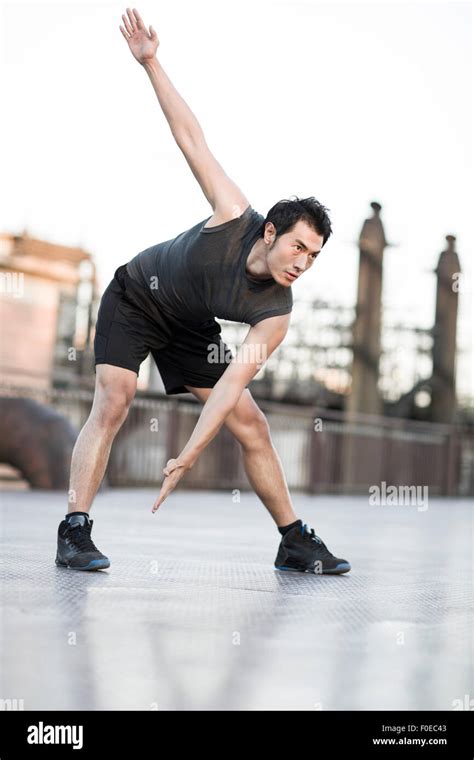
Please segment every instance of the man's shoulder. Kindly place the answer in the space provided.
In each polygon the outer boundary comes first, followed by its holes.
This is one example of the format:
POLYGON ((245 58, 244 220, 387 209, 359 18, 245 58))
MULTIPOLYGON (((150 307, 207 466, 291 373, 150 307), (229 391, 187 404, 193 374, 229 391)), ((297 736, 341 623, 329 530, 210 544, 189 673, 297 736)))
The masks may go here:
POLYGON ((201 231, 206 234, 236 229, 252 225, 256 222, 260 223, 263 219, 262 215, 249 203, 243 210, 241 206, 235 205, 232 213, 223 214, 222 212, 216 212, 205 220, 205 224, 202 225, 201 231))

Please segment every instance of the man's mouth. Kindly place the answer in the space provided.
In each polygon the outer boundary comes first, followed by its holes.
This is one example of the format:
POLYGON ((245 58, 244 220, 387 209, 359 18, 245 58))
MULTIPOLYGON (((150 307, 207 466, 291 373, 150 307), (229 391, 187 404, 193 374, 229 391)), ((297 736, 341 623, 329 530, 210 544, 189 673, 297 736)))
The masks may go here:
POLYGON ((293 281, 293 280, 297 279, 299 275, 297 275, 293 273, 285 271, 285 273, 288 277, 290 279, 293 281))

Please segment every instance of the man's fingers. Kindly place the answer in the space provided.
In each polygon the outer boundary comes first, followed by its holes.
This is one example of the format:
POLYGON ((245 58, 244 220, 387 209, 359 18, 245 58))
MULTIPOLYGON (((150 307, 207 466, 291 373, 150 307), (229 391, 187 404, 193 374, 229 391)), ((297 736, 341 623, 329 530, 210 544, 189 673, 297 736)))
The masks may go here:
POLYGON ((153 512, 155 512, 167 497, 172 489, 168 490, 163 487, 152 509, 153 512))
POLYGON ((178 469, 184 467, 184 465, 176 464, 177 463, 173 463, 171 464, 167 464, 163 470, 163 472, 167 477, 178 469))
POLYGON ((163 472, 166 477, 166 479, 163 484, 159 495, 155 503, 152 508, 152 512, 156 511, 160 505, 174 489, 178 482, 181 478, 182 474, 177 472, 174 477, 171 477, 173 473, 180 468, 184 468, 184 465, 180 465, 175 463, 172 463, 164 468, 163 472))
POLYGON ((127 8, 127 13, 131 28, 134 32, 136 29, 136 21, 134 16, 130 8, 127 8))
POLYGON ((119 27, 123 35, 127 41, 129 40, 129 36, 121 25, 119 27))
POLYGON ((146 28, 142 20, 140 15, 136 9, 134 7, 133 12, 133 14, 136 21, 136 24, 138 28, 146 31, 146 28))
POLYGON ((124 15, 126 14, 122 14, 122 20, 123 20, 126 31, 131 35, 133 34, 133 28, 129 22, 128 18, 124 15))
POLYGON ((129 37, 132 36, 133 32, 124 14, 122 14, 122 18, 124 25, 126 31, 129 37))
POLYGON ((163 485, 157 500, 151 511, 156 511, 160 505, 168 496, 174 489, 176 483, 172 483, 168 479, 163 485))
POLYGON ((152 508, 152 512, 155 512, 159 507, 166 497, 164 493, 163 489, 162 489, 159 495, 152 508))

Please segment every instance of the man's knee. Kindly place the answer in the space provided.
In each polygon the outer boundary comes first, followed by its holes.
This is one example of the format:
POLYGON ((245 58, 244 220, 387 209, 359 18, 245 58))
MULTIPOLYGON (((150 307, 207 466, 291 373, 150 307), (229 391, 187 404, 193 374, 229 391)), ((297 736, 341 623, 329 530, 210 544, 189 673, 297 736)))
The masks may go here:
POLYGON ((132 400, 124 389, 116 388, 107 388, 98 394, 94 401, 92 412, 96 422, 101 426, 111 428, 119 427, 126 419, 132 400))
POLYGON ((135 395, 136 389, 136 375, 133 377, 119 373, 111 373, 103 372, 97 379, 96 389, 92 411, 93 416, 98 424, 105 427, 119 427, 125 420, 135 395))
POLYGON ((269 424, 267 418, 257 406, 255 409, 249 410, 246 414, 234 419, 233 429, 232 431, 241 444, 247 448, 259 447, 267 445, 271 442, 271 437, 269 424))

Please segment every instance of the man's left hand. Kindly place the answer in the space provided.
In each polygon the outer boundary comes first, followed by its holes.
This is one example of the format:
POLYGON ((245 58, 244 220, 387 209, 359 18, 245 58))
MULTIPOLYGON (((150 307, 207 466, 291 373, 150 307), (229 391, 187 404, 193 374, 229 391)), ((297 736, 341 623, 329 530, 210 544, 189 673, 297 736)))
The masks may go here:
POLYGON ((165 477, 160 493, 152 508, 152 513, 155 513, 161 504, 175 487, 189 467, 182 459, 171 459, 167 462, 166 466, 163 470, 165 477))

